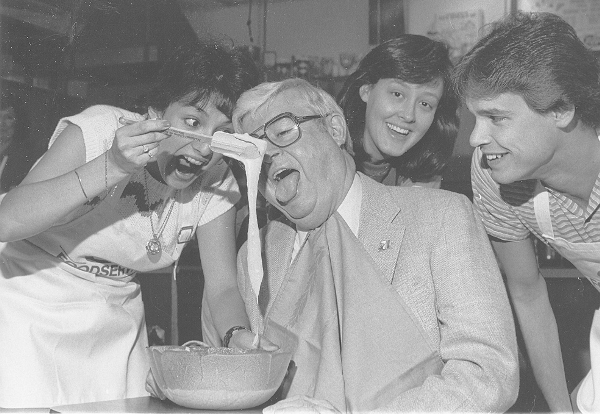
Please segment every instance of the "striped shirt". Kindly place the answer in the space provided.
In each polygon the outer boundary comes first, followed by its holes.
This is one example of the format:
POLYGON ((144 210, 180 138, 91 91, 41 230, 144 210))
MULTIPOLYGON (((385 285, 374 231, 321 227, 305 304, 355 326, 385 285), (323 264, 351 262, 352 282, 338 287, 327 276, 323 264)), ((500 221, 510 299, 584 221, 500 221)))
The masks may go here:
MULTIPOLYGON (((473 202, 477 213, 482 220, 488 234, 502 240, 511 241, 519 241, 527 238, 531 234, 543 240, 540 229, 536 220, 533 201, 537 180, 525 180, 507 184, 498 184, 493 180, 489 171, 481 167, 482 152, 477 148, 473 154, 471 169, 471 178, 473 190, 473 202)), ((555 237, 559 237, 573 243, 600 242, 600 214, 595 214, 600 202, 600 174, 596 179, 587 207, 583 209, 566 195, 545 187, 549 194, 550 212, 555 237)))

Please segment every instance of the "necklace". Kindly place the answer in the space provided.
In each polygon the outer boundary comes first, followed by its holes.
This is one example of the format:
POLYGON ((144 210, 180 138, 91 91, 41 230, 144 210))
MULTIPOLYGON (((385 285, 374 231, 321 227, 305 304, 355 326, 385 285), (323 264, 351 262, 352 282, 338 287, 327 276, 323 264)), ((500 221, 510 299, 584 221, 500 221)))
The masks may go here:
MULTIPOLYGON (((153 237, 147 242, 146 247, 148 254, 153 255, 159 254, 162 250, 162 246, 160 241, 160 237, 162 234, 165 228, 175 204, 175 198, 174 196, 171 205, 165 218, 163 222, 159 227, 158 232, 155 231, 153 222, 152 217, 153 210, 150 209, 150 200, 149 200, 147 180, 146 173, 147 175, 146 169, 144 169, 144 187, 145 195, 149 210, 149 218, 153 237)), ((164 213, 164 207, 163 210, 164 213)))

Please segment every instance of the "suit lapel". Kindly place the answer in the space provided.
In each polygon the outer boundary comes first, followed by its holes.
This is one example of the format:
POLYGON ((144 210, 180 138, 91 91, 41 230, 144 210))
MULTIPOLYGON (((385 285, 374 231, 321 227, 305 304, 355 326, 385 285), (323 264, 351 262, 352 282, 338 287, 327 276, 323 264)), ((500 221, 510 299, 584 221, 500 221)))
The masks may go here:
POLYGON ((405 228, 404 220, 400 207, 389 194, 389 188, 374 181, 359 173, 362 180, 362 186, 363 190, 361 211, 360 216, 359 239, 366 250, 381 270, 388 284, 392 282, 405 228))

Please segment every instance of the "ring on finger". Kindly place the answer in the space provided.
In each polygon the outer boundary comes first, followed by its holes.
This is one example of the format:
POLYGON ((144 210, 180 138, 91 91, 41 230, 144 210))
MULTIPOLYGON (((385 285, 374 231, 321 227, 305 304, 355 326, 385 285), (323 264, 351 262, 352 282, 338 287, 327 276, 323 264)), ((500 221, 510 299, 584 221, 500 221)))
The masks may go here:
POLYGON ((143 145, 143 153, 147 153, 149 152, 149 148, 145 145, 143 145))

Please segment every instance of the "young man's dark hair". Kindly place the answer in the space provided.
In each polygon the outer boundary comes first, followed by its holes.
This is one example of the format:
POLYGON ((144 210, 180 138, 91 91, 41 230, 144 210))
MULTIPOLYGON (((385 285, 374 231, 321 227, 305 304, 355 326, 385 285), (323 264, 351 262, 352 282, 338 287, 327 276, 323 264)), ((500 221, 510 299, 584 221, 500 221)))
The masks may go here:
POLYGON ((458 93, 464 97, 480 98, 493 97, 503 93, 513 93, 522 96, 529 107, 540 114, 563 109, 571 105, 575 107, 577 117, 590 126, 596 127, 600 125, 600 98, 599 67, 598 62, 593 54, 578 37, 572 26, 558 16, 550 13, 517 13, 494 25, 491 32, 478 42, 465 56, 455 68, 453 78, 458 93))

